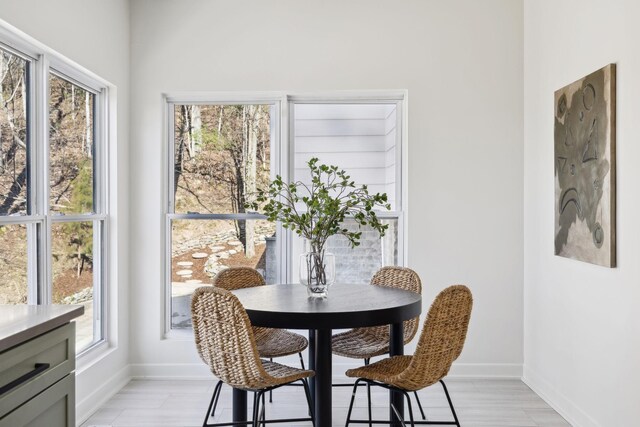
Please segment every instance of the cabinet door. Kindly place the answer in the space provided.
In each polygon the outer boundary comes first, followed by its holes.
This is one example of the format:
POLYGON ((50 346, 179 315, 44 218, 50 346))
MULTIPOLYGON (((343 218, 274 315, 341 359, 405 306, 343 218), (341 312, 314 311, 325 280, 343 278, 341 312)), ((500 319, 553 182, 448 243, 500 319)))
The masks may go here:
POLYGON ((70 322, 65 325, 37 337, 4 352, 0 354, 0 388, 7 389, 0 394, 0 419, 44 390, 56 383, 75 369, 75 322, 70 322))
POLYGON ((36 396, 1 419, 0 420, 0 427, 75 427, 75 379, 74 374, 70 374, 55 384, 36 396))

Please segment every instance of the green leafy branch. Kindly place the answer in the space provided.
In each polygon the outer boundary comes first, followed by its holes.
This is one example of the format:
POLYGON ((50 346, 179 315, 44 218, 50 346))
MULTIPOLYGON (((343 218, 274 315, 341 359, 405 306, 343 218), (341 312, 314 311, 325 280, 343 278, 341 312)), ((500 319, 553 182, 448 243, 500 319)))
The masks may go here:
POLYGON ((261 207, 270 222, 280 221, 283 227, 294 231, 311 242, 313 252, 321 252, 328 238, 333 235, 341 235, 347 238, 352 248, 359 245, 362 233, 359 229, 363 226, 370 226, 383 237, 389 224, 382 224, 375 211, 377 206, 391 210, 385 193, 370 194, 366 185, 357 186, 350 176, 336 166, 318 165, 319 158, 311 158, 307 164, 311 173, 310 186, 300 181, 286 184, 278 174, 267 188, 258 190, 255 201, 245 206, 256 211, 261 207), (342 225, 347 217, 354 219, 358 226, 358 231, 351 231, 342 225), (298 209, 303 205, 306 209, 298 209))

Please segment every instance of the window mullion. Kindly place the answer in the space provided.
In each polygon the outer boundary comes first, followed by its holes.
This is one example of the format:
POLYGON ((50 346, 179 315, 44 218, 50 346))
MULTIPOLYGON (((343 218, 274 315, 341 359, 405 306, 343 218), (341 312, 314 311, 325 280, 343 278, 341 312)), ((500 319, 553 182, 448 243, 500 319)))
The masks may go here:
POLYGON ((27 289, 27 304, 32 305, 37 305, 39 301, 38 272, 38 250, 40 246, 38 243, 38 230, 41 224, 35 223, 26 223, 27 231, 27 276, 28 280, 27 289))
POLYGON ((165 290, 164 319, 165 333, 171 331, 172 327, 172 319, 171 315, 172 311, 172 286, 171 282, 172 272, 172 235, 172 220, 168 214, 165 219, 165 264, 164 262, 165 270, 165 290))
POLYGON ((107 215, 105 214, 70 214, 68 215, 51 215, 49 216, 52 223, 76 222, 80 222, 96 220, 102 220, 106 219, 107 215))
POLYGON ((49 140, 49 112, 48 108, 49 102, 48 78, 49 62, 48 56, 43 54, 35 63, 34 108, 34 123, 35 129, 33 145, 35 155, 32 170, 34 174, 35 190, 35 212, 39 215, 43 215, 44 219, 37 233, 37 250, 31 252, 37 254, 37 261, 33 263, 38 266, 37 285, 38 302, 42 304, 51 304, 51 244, 50 240, 51 230, 48 201, 49 193, 49 148, 48 144, 49 140))
POLYGON ((105 88, 94 96, 93 117, 93 160, 94 186, 93 190, 94 200, 93 229, 93 332, 94 342, 98 342, 106 338, 105 321, 106 306, 105 301, 105 287, 107 282, 106 277, 107 252, 105 235, 107 204, 107 170, 105 150, 107 135, 107 130, 105 121, 107 109, 106 101, 107 96, 105 88))
POLYGON ((105 150, 106 144, 103 142, 107 140, 107 130, 105 120, 107 108, 106 103, 107 96, 105 88, 101 92, 95 95, 94 110, 93 116, 94 120, 94 142, 93 140, 94 153, 94 213, 103 215, 107 213, 107 189, 108 184, 107 175, 107 168, 105 150))
POLYGON ((266 215, 261 214, 257 213, 240 213, 218 214, 188 213, 190 214, 168 214, 168 218, 172 220, 256 220, 267 219, 266 215))
POLYGON ((94 220, 93 223, 93 330, 94 342, 102 340, 105 336, 103 326, 103 318, 102 313, 104 312, 103 307, 103 264, 104 248, 103 229, 104 221, 100 220, 94 220))
POLYGON ((395 193, 396 191, 395 200, 396 210, 401 212, 405 210, 404 202, 404 193, 403 195, 404 188, 402 187, 404 170, 405 166, 403 160, 403 150, 405 150, 404 144, 402 143, 404 136, 402 133, 404 127, 402 122, 404 119, 403 102, 399 101, 396 105, 396 139, 395 143, 396 153, 396 165, 397 165, 395 177, 396 181, 395 186, 395 193))
MULTIPOLYGON (((290 182, 294 171, 292 159, 295 159, 295 144, 294 146, 295 130, 294 124, 295 116, 295 108, 290 96, 286 96, 282 103, 283 109, 282 116, 280 120, 280 124, 282 131, 279 142, 280 146, 279 159, 280 157, 280 170, 279 172, 286 182, 290 182)), ((278 230, 282 234, 280 254, 284 261, 280 263, 280 279, 286 283, 290 283, 295 279, 292 273, 293 265, 292 259, 293 253, 293 232, 283 227, 278 220, 278 230)))
POLYGON ((94 108, 94 151, 96 159, 94 169, 94 181, 98 179, 98 184, 94 190, 96 219, 94 223, 94 248, 98 248, 94 254, 94 290, 93 294, 94 314, 94 340, 99 341, 107 339, 106 321, 107 315, 107 295, 109 254, 107 234, 108 226, 106 215, 109 210, 109 190, 107 144, 109 130, 107 125, 108 117, 108 89, 103 88, 96 97, 94 108))
POLYGON ((167 213, 172 214, 175 212, 175 174, 173 173, 175 166, 175 157, 174 159, 175 151, 175 104, 171 103, 167 103, 167 123, 168 127, 166 128, 168 144, 168 151, 167 156, 168 162, 167 169, 168 173, 167 180, 168 186, 167 213))
MULTIPOLYGON (((271 182, 278 175, 283 175, 283 170, 287 164, 283 156, 285 152, 285 147, 288 147, 288 122, 289 106, 286 94, 283 94, 279 102, 272 106, 272 123, 270 140, 271 144, 272 161, 271 176, 270 175, 271 182)), ((284 228, 280 222, 276 222, 276 236, 282 236, 276 240, 276 250, 277 256, 281 261, 277 267, 276 279, 278 283, 289 282, 290 280, 287 273, 289 270, 289 263, 287 237, 288 230, 284 228)))
POLYGON ((171 317, 172 301, 172 287, 171 283, 172 271, 172 221, 171 216, 175 211, 175 202, 174 191, 175 185, 174 176, 175 130, 175 104, 171 102, 165 102, 166 126, 166 152, 167 166, 166 171, 167 175, 165 181, 167 183, 166 202, 165 206, 166 212, 164 232, 165 242, 165 262, 164 283, 166 284, 164 288, 164 329, 165 333, 171 331, 172 325, 171 317))

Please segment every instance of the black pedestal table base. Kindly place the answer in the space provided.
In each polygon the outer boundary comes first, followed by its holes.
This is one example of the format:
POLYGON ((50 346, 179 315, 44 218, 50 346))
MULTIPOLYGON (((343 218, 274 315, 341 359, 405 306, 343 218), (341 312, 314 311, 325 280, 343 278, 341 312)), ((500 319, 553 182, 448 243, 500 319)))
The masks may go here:
MULTIPOLYGON (((309 336, 308 359, 309 369, 315 372, 316 370, 316 364, 315 360, 316 354, 315 355, 316 341, 316 332, 314 328, 309 331, 309 336)), ((315 401, 315 376, 309 379, 310 390, 311 394, 312 401, 316 402, 315 401)))
POLYGON ((232 392, 232 399, 233 403, 232 418, 234 422, 247 421, 247 392, 244 390, 236 389, 234 388, 232 392))
MULTIPOLYGON (((396 391, 390 390, 390 412, 389 419, 392 421, 391 426, 396 427, 400 427, 403 425, 398 418, 398 416, 404 418, 404 398, 403 394, 396 391)), ((404 354, 404 345, 403 322, 395 323, 390 326, 390 356, 399 356, 404 354)))
POLYGON ((331 426, 332 422, 332 362, 331 339, 331 329, 320 329, 315 331, 315 372, 316 372, 314 384, 314 415, 316 427, 325 426, 331 426))
MULTIPOLYGON (((419 316, 421 312, 421 295, 396 288, 369 285, 339 284, 333 285, 330 296, 323 300, 313 300, 308 298, 306 288, 300 285, 284 284, 246 288, 233 291, 245 308, 253 326, 292 329, 309 329, 309 368, 317 373, 311 380, 311 391, 314 403, 315 427, 332 427, 332 368, 331 333, 333 329, 341 329, 372 326, 391 325, 390 355, 403 355, 403 321, 419 316)), ((233 390, 233 413, 234 421, 245 421, 247 414, 246 406, 247 400, 245 391, 233 390)), ((391 392, 390 401, 399 411, 398 415, 403 416, 404 408, 404 398, 401 394, 391 392)), ((401 425, 394 413, 390 409, 390 419, 395 427, 401 425)))

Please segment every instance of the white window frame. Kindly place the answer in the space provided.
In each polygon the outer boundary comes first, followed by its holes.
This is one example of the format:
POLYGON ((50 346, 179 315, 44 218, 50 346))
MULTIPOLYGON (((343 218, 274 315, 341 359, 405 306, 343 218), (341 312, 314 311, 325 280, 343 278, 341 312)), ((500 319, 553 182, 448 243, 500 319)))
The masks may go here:
MULTIPOLYGON (((283 108, 286 104, 280 95, 265 93, 242 94, 220 93, 198 93, 196 94, 164 94, 165 122, 165 156, 164 180, 167 191, 163 191, 165 199, 163 203, 165 220, 163 233, 165 245, 164 262, 164 290, 163 329, 165 338, 178 337, 182 338, 191 336, 191 330, 173 329, 171 320, 172 290, 171 280, 172 272, 172 230, 171 226, 173 220, 217 220, 250 219, 255 220, 266 219, 265 215, 249 213, 241 214, 226 213, 216 214, 175 214, 174 186, 175 138, 175 107, 182 105, 268 105, 272 106, 270 146, 271 150, 271 165, 270 178, 274 179, 276 175, 281 174, 281 158, 282 124, 283 108)), ((276 241, 276 251, 279 259, 283 259, 284 251, 283 239, 279 237, 276 241)), ((277 281, 282 279, 285 273, 281 264, 276 272, 277 281)), ((284 229, 278 224, 276 228, 276 236, 284 236, 284 229)))
POLYGON ((115 98, 112 94, 114 86, 70 60, 0 20, 0 48, 29 61, 27 81, 28 89, 28 128, 29 202, 32 212, 18 216, 0 216, 0 224, 26 224, 28 228, 28 267, 28 291, 27 304, 32 305, 50 304, 53 285, 51 243, 51 228, 53 224, 82 221, 93 222, 94 250, 93 260, 94 278, 93 311, 94 337, 100 337, 76 354, 78 358, 104 350, 109 346, 110 336, 108 304, 109 285, 110 221, 110 148, 116 135, 110 118, 115 98), (49 79, 50 73, 86 90, 94 95, 93 135, 94 153, 93 169, 94 213, 88 214, 57 215, 50 212, 49 189, 49 79))
MULTIPOLYGON (((167 93, 163 95, 165 124, 163 134, 163 156, 165 165, 163 181, 166 187, 164 192, 163 209, 165 221, 162 233, 165 244, 164 257, 164 276, 163 327, 165 339, 190 339, 192 333, 189 329, 171 329, 171 219, 193 219, 191 214, 175 214, 173 195, 174 141, 174 105, 210 105, 271 104, 276 105, 278 121, 272 119, 271 128, 277 130, 276 137, 271 137, 271 170, 272 180, 278 173, 286 182, 292 177, 294 166, 292 161, 295 151, 294 104, 316 104, 320 103, 333 104, 395 104, 397 109, 396 159, 399 166, 396 171, 397 198, 395 211, 377 211, 378 218, 387 219, 398 219, 398 253, 397 266, 407 266, 408 247, 406 226, 407 220, 408 145, 407 136, 408 123, 407 116, 408 94, 406 90, 352 91, 309 93, 275 92, 183 92, 167 93)), ((278 270, 279 281, 290 283, 296 278, 292 270, 292 243, 295 236, 278 223, 277 228, 278 241, 276 250, 281 261, 278 270)), ((194 214, 201 219, 234 219, 235 215, 211 214, 194 214)), ((261 219, 264 215, 254 214, 250 218, 261 219)))

